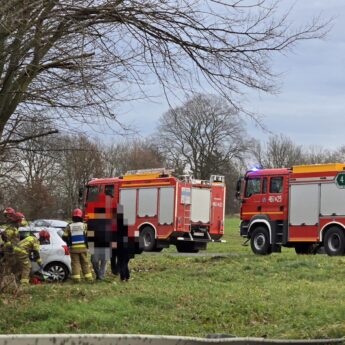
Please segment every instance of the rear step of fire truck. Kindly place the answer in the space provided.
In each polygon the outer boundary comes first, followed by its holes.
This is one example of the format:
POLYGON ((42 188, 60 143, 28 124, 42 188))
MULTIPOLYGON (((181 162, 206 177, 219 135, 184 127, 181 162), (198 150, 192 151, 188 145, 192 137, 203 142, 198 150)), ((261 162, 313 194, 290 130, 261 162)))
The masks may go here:
POLYGON ((177 241, 195 242, 206 243, 214 242, 221 243, 226 243, 226 240, 219 239, 219 240, 212 239, 208 232, 209 231, 206 231, 201 234, 203 234, 203 238, 199 237, 199 235, 196 231, 194 234, 194 237, 190 232, 186 237, 182 237, 182 236, 176 238, 177 241))

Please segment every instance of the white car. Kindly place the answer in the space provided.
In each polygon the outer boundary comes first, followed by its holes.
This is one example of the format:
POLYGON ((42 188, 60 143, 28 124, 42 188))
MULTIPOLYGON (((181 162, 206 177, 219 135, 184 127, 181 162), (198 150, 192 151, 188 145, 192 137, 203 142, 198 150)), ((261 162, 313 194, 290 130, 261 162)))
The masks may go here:
POLYGON ((34 229, 33 228, 37 230, 39 229, 52 228, 58 229, 57 231, 61 238, 65 228, 66 228, 68 224, 66 221, 50 219, 38 219, 34 221, 29 225, 30 229, 34 229))
MULTIPOLYGON (((44 244, 40 246, 40 255, 45 272, 49 273, 49 280, 56 281, 65 281, 71 273, 71 259, 68 246, 66 244, 59 235, 56 230, 56 228, 43 228, 48 231, 50 235, 50 244, 44 244)), ((37 230, 37 228, 28 230, 27 228, 19 228, 21 240, 26 237, 31 233, 34 233, 38 238, 38 234, 41 229, 37 230)), ((39 266, 33 262, 32 265, 32 272, 39 272, 39 266)))

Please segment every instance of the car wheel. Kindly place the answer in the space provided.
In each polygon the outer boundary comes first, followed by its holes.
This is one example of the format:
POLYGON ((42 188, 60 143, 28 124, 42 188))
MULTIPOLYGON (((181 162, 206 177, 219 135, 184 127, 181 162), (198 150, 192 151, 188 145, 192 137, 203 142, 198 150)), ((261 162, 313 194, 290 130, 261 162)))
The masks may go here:
POLYGON ((271 253, 271 247, 269 239, 269 234, 267 229, 263 227, 257 227, 253 232, 251 236, 251 248, 254 253, 260 255, 266 255, 271 253))
POLYGON ((69 274, 68 268, 63 264, 58 262, 53 262, 48 264, 44 267, 44 271, 50 274, 47 278, 48 281, 56 282, 60 281, 60 282, 64 281, 68 278, 69 274))
POLYGON ((330 256, 336 256, 343 255, 345 251, 345 236, 344 231, 337 227, 332 227, 326 232, 324 240, 324 246, 326 253, 330 256))
POLYGON ((142 243, 143 250, 146 251, 152 251, 155 247, 156 242, 155 238, 155 234, 154 230, 150 227, 144 227, 140 234, 140 238, 142 243))

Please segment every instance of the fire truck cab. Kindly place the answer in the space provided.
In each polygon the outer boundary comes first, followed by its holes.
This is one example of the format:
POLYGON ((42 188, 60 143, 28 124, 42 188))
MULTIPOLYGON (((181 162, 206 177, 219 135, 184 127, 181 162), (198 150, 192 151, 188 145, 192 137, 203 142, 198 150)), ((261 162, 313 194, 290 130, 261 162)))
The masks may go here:
POLYGON ((296 253, 301 254, 315 253, 318 248, 323 246, 328 255, 344 255, 345 251, 345 164, 335 163, 333 164, 325 164, 294 166, 290 169, 254 169, 247 172, 237 187, 237 194, 241 201, 241 216, 240 232, 241 236, 249 240, 254 253, 263 255, 281 251, 282 246, 295 248, 296 253))
POLYGON ((194 180, 188 177, 181 179, 172 176, 170 172, 164 169, 153 169, 133 171, 129 172, 122 177, 98 179, 94 179, 87 184, 87 188, 84 206, 87 219, 93 223, 95 228, 101 229, 106 219, 111 219, 120 205, 123 212, 123 219, 128 228, 128 236, 136 239, 135 241, 144 251, 160 251, 171 244, 176 245, 177 250, 181 252, 197 252, 201 249, 206 249, 207 243, 216 241, 220 242, 224 232, 225 190, 224 177, 214 175, 207 181, 194 180))

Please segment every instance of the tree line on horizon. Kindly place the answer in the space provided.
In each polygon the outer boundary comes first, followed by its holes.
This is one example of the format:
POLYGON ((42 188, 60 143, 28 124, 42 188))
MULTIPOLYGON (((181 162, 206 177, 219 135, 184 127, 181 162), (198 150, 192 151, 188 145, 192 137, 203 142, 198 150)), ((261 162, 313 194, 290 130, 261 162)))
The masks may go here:
MULTIPOLYGON (((121 176, 129 170, 133 170, 165 167, 173 170, 176 177, 188 174, 197 179, 208 180, 211 174, 224 175, 227 187, 226 204, 226 214, 238 213, 239 205, 235 197, 235 188, 238 178, 254 164, 267 168, 288 168, 294 165, 339 162, 345 161, 345 146, 330 150, 319 147, 304 147, 293 142, 288 136, 281 134, 271 135, 265 143, 250 137, 245 128, 245 121, 224 98, 210 95, 197 95, 181 105, 163 114, 159 120, 155 133, 146 138, 128 138, 112 143, 107 143, 90 138, 84 134, 67 135, 58 133, 47 136, 34 138, 9 149, 3 155, 0 170, 0 204, 3 209, 9 205, 24 212, 28 219, 43 218, 69 218, 70 210, 79 205, 78 190, 93 178, 121 176)), ((37 130, 36 123, 31 123, 31 133, 34 137, 37 130)))
MULTIPOLYGON (((53 217, 66 218, 77 202, 78 188, 92 177, 120 175, 127 169, 165 166, 173 168, 177 175, 189 170, 196 178, 207 179, 211 173, 225 174, 228 187, 227 212, 236 212, 236 206, 232 196, 233 186, 239 174, 251 156, 265 165, 278 162, 276 157, 270 161, 264 153, 267 148, 249 137, 245 129, 245 121, 249 119, 259 123, 258 117, 248 112, 243 105, 243 96, 250 90, 267 93, 275 92, 279 73, 273 70, 272 60, 274 56, 290 50, 299 43, 324 37, 331 28, 331 19, 320 16, 304 20, 302 25, 291 22, 292 8, 284 9, 279 1, 261 0, 248 1, 242 0, 217 1, 213 0, 89 0, 31 1, 7 0, 0 8, 0 206, 5 207, 10 205, 25 213, 29 219, 40 217, 53 217), (138 99, 150 99, 157 84, 167 99, 195 95, 180 106, 162 115, 155 134, 147 138, 138 138, 108 145, 79 133, 81 125, 109 124, 120 129, 125 129, 118 116, 122 105, 138 99), (205 89, 213 91, 217 96, 196 94, 205 89)), ((298 159, 297 148, 293 145, 292 150, 298 159)), ((278 143, 287 139, 280 136, 278 143)))

